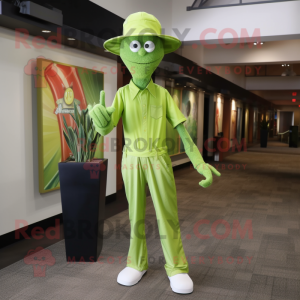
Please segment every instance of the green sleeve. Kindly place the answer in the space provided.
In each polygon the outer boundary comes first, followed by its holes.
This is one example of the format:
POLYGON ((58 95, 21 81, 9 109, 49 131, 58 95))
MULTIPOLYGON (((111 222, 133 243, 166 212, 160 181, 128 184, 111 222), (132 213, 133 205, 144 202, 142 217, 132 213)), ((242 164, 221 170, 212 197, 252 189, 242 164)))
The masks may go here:
POLYGON ((171 96, 167 90, 165 90, 166 94, 166 116, 168 121, 172 126, 174 128, 179 124, 186 121, 186 119, 182 112, 180 110, 171 96))
POLYGON ((115 96, 114 100, 112 104, 112 107, 116 108, 115 109, 111 116, 111 120, 113 124, 113 127, 115 127, 117 126, 119 121, 122 116, 124 108, 123 98, 122 94, 122 88, 120 88, 117 92, 115 96))
POLYGON ((178 132, 184 145, 184 148, 186 153, 190 159, 195 169, 196 169, 199 164, 201 164, 205 163, 198 148, 197 147, 194 143, 186 129, 183 124, 179 124, 176 128, 176 129, 178 132))

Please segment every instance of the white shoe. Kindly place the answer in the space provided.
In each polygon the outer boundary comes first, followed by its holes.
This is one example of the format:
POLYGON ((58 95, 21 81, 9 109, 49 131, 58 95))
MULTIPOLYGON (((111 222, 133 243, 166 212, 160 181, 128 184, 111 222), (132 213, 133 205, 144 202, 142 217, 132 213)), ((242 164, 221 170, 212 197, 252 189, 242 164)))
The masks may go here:
POLYGON ((138 283, 146 272, 148 270, 140 271, 130 267, 125 267, 119 274, 117 278, 117 282, 122 285, 127 286, 132 286, 138 283))
POLYGON ((188 294, 193 292, 193 282, 187 273, 182 273, 169 277, 170 283, 171 288, 173 292, 180 294, 188 294))

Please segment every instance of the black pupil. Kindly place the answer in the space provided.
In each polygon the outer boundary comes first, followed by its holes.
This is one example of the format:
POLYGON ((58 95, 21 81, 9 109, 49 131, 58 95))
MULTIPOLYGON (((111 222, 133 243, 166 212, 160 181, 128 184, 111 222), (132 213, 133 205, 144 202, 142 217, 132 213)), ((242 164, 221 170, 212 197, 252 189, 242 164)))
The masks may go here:
POLYGON ((147 44, 146 43, 145 48, 149 48, 149 44, 147 44))
POLYGON ((135 48, 139 47, 138 46, 136 43, 132 46, 135 48))

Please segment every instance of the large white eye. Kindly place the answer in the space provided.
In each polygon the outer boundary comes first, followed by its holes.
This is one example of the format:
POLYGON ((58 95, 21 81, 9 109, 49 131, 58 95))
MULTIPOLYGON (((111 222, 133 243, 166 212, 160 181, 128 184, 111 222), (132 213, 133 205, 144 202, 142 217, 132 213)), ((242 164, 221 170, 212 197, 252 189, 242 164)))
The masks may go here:
POLYGON ((139 41, 134 40, 134 42, 133 40, 130 44, 130 50, 133 52, 138 52, 141 47, 141 45, 139 41))
POLYGON ((151 41, 147 41, 144 45, 144 49, 148 52, 153 52, 155 48, 155 44, 151 41))

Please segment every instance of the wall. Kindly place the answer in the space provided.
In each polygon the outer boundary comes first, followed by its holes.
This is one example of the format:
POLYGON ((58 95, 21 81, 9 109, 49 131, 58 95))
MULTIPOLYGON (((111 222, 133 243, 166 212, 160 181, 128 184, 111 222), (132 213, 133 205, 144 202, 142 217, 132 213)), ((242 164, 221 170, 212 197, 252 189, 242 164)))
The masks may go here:
MULTIPOLYGON (((249 36, 252 36, 255 29, 260 29, 259 35, 266 40, 275 40, 298 39, 300 36, 300 20, 298 16, 298 11, 300 11, 300 1, 291 1, 241 6, 227 7, 190 11, 185 9, 193 4, 193 0, 157 0, 147 1, 133 0, 119 1, 93 0, 91 1, 124 18, 130 14, 139 11, 145 11, 155 15, 160 21, 166 33, 177 36, 180 40, 189 41, 199 41, 201 33, 208 28, 216 28, 216 34, 207 34, 204 40, 218 44, 218 34, 225 28, 230 28, 234 30, 241 36, 241 29, 246 28, 249 36), (283 13, 289 16, 288 22, 277 22, 283 18, 283 13), (255 16, 255 23, 250 16, 255 16)), ((233 37, 229 33, 224 35, 225 41, 230 41, 233 37)))
POLYGON ((279 41, 274 41, 266 42, 262 45, 258 47, 253 45, 253 43, 249 44, 244 44, 243 49, 239 43, 230 49, 224 49, 225 45, 216 45, 214 49, 210 49, 204 46, 204 58, 203 63, 208 64, 241 64, 245 65, 258 64, 278 64, 294 62, 300 62, 300 55, 299 50, 300 44, 300 40, 298 39, 293 40, 289 37, 292 40, 279 41))
POLYGON ((269 76, 271 77, 246 77, 246 89, 249 90, 297 90, 299 89, 300 81, 300 76, 274 77, 269 76))
MULTIPOLYGON (((203 5, 203 7, 207 7, 223 5, 230 5, 237 4, 241 1, 239 0, 211 0, 209 1, 203 5)), ((242 0, 243 3, 260 2, 271 1, 273 0, 242 0)))
POLYGON ((219 56, 224 56, 220 53, 217 55, 207 63, 208 60, 206 58, 209 53, 204 47, 203 45, 188 45, 184 44, 178 49, 177 53, 185 57, 194 62, 200 66, 209 70, 214 73, 239 86, 245 89, 246 83, 246 79, 244 70, 245 66, 231 65, 217 65, 214 62, 214 58, 217 63, 219 56))
POLYGON ((160 22, 165 33, 169 35, 173 35, 171 28, 172 28, 171 19, 172 0, 156 0, 146 1, 134 0, 118 1, 96 0, 91 0, 96 4, 108 10, 125 19, 128 15, 140 11, 149 13, 154 15, 160 22))
MULTIPOLYGON (((240 33, 242 28, 247 29, 248 35, 251 37, 257 28, 259 31, 257 36, 261 36, 264 41, 277 40, 298 39, 300 34, 300 20, 298 12, 300 11, 300 1, 290 1, 252 5, 227 7, 188 11, 186 10, 187 6, 191 6, 194 0, 172 0, 172 27, 178 29, 181 33, 188 29, 189 31, 184 40, 187 41, 199 41, 201 33, 208 28, 212 28, 216 29, 216 33, 210 33, 205 36, 206 42, 218 43, 218 37, 220 32, 225 28, 229 28, 237 32, 238 37, 246 35, 240 33)), ((232 41, 232 34, 226 33, 224 36, 224 42, 232 41)))
MULTIPOLYGON (((35 97, 34 80, 31 76, 24 73, 24 68, 29 60, 41 55, 49 59, 88 68, 95 67, 98 71, 103 66, 111 67, 116 66, 116 62, 73 49, 64 47, 54 50, 48 48, 36 49, 15 48, 14 32, 0 27, 0 41, 1 49, 0 66, 0 77, 1 87, 0 92, 2 116, 0 120, 2 131, 1 139, 2 143, 0 162, 2 170, 0 177, 1 203, 0 235, 15 230, 15 219, 24 219, 30 224, 48 218, 61 212, 60 192, 56 191, 41 195, 38 190, 37 107, 37 101, 35 97)), ((112 167, 115 163, 116 153, 106 152, 105 157, 109 159, 109 163, 107 193, 109 195, 116 192, 116 172, 112 167)), ((116 92, 117 82, 117 75, 109 73, 105 75, 104 85, 106 93, 106 104, 110 105, 116 92)), ((116 137, 116 129, 108 137, 116 137)))
POLYGON ((204 69, 205 68, 216 74, 221 77, 243 88, 245 88, 246 84, 246 78, 244 75, 244 66, 224 66, 208 65, 204 65, 204 69))
POLYGON ((182 45, 177 51, 177 53, 185 57, 194 62, 200 66, 204 67, 204 59, 203 55, 204 51, 204 47, 202 45, 198 45, 196 48, 192 45, 182 45))

